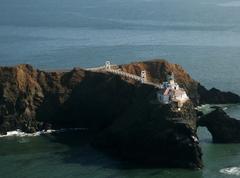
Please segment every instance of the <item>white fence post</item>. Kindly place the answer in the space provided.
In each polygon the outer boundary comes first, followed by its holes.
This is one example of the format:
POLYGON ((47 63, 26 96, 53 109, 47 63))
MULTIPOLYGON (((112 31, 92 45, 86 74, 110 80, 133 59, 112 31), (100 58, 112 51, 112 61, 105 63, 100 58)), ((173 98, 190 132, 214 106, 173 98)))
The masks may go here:
POLYGON ((145 83, 146 81, 146 71, 144 70, 145 71, 141 71, 141 83, 145 83))

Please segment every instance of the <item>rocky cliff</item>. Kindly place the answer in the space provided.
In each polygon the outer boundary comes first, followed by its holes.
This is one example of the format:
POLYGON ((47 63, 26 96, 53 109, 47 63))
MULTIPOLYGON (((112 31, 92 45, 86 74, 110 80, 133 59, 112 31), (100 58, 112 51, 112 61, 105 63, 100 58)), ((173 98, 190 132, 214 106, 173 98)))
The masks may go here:
POLYGON ((214 111, 208 114, 201 117, 198 121, 198 125, 201 126, 207 127, 212 136, 213 142, 216 143, 240 143, 240 120, 235 119, 228 116, 222 109, 217 107, 214 111))
POLYGON ((95 133, 96 136, 92 144, 101 149, 124 159, 131 160, 138 163, 150 165, 184 167, 198 168, 202 167, 201 152, 197 139, 196 132, 196 114, 194 109, 194 105, 198 104, 203 96, 198 91, 199 83, 195 81, 178 65, 161 60, 133 63, 119 66, 119 68, 130 73, 140 75, 141 70, 146 70, 148 75, 148 80, 159 83, 165 80, 167 75, 171 72, 175 74, 177 82, 185 89, 192 100, 184 105, 182 111, 176 111, 176 106, 172 105, 160 105, 156 100, 156 88, 103 71, 93 72, 75 68, 71 71, 67 72, 47 72, 34 69, 28 65, 21 65, 14 67, 0 67, 0 133, 4 135, 7 131, 19 129, 26 132, 34 132, 38 130, 53 128, 81 127, 88 128, 90 132, 95 133))
POLYGON ((183 107, 181 112, 177 111, 177 107, 174 105, 158 105, 149 103, 149 99, 143 98, 133 102, 131 107, 120 117, 115 120, 111 126, 103 130, 98 136, 94 144, 102 150, 106 150, 114 155, 121 155, 121 159, 130 160, 135 163, 147 166, 175 167, 192 168, 202 168, 202 163, 201 158, 202 154, 199 145, 196 133, 196 117, 193 105, 191 102, 185 104, 183 107))

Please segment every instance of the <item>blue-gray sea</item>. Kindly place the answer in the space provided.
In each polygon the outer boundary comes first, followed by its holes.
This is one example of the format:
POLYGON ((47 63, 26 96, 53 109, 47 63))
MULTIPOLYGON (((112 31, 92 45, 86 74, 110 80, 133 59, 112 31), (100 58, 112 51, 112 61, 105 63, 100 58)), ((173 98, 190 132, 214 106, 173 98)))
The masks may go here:
MULTIPOLYGON (((63 69, 75 67, 91 67, 104 64, 105 60, 110 60, 114 63, 119 64, 158 58, 165 58, 171 62, 180 64, 190 73, 192 77, 208 87, 214 87, 235 92, 240 94, 240 0, 115 0, 0 0, 0 65, 15 65, 21 63, 27 63, 42 69, 63 69)), ((176 169, 146 169, 129 167, 126 163, 119 162, 92 148, 87 144, 87 137, 84 132, 72 133, 62 133, 57 135, 49 135, 34 137, 10 137, 0 138, 0 178, 7 178, 79 178, 130 178, 134 177, 139 178, 211 178, 234 177, 240 176, 240 144, 211 144, 211 137, 206 129, 199 129, 199 135, 203 152, 203 158, 205 166, 203 170, 195 171, 176 169)), ((240 105, 231 105, 226 111, 232 116, 240 118, 240 105)))

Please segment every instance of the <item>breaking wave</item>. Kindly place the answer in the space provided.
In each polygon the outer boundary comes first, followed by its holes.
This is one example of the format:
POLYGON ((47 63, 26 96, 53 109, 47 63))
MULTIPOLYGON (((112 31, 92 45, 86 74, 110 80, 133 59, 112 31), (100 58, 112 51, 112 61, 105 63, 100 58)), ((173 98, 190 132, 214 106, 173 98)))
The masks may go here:
POLYGON ((52 130, 40 131, 33 133, 27 133, 23 132, 20 130, 10 131, 6 133, 8 134, 4 135, 0 135, 0 138, 5 137, 10 137, 14 136, 19 137, 31 137, 38 136, 46 134, 56 133, 60 133, 70 131, 75 131, 88 130, 85 128, 65 128, 67 129, 52 130))
POLYGON ((219 172, 224 174, 233 175, 240 176, 240 167, 232 167, 228 168, 225 168, 220 170, 219 172))

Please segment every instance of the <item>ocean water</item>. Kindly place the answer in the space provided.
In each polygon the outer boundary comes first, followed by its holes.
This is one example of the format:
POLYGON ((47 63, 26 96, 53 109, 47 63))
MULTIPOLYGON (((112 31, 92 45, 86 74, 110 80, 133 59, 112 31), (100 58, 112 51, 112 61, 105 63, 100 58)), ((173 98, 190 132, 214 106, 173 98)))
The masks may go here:
POLYGON ((89 0, 20 0, 0 0, 0 65, 15 65, 21 63, 28 63, 43 69, 70 68, 75 66, 88 67, 102 65, 106 60, 110 60, 114 63, 119 64, 131 62, 137 60, 145 60, 157 58, 164 58, 172 62, 180 64, 197 80, 198 80, 208 87, 215 87, 240 93, 240 74, 239 70, 240 62, 240 0, 203 0, 199 1, 187 0, 89 0))
MULTIPOLYGON (((192 77, 205 85, 209 88, 214 87, 240 93, 240 0, 203 0, 199 1, 189 0, 73 0, 0 0, 0 65, 15 65, 21 63, 28 63, 42 69, 64 69, 78 66, 85 67, 101 66, 106 60, 110 60, 114 63, 119 64, 158 58, 165 58, 171 62, 180 64, 190 73, 192 77)), ((178 169, 149 169, 129 168, 126 163, 120 163, 88 146, 84 132, 52 135, 33 137, 10 137, 0 138, 0 177, 28 178, 57 177, 134 177, 181 177, 194 178, 235 177, 240 174, 240 153, 238 144, 223 145, 211 143, 211 137, 205 128, 198 130, 203 150, 205 167, 202 171, 190 171, 178 169)), ((228 106, 227 112, 234 117, 240 118, 240 105, 228 106)))

